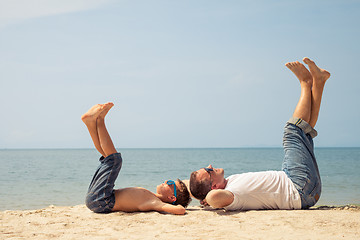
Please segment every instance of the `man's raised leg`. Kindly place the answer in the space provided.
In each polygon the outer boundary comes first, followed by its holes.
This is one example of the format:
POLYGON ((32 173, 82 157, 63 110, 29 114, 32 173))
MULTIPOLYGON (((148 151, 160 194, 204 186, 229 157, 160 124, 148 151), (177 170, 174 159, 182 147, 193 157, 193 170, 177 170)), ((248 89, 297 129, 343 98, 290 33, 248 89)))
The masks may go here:
POLYGON ((309 123, 311 115, 312 95, 311 89, 313 84, 313 78, 310 73, 304 65, 297 61, 296 62, 292 62, 284 64, 296 75, 296 77, 299 79, 301 87, 301 91, 300 98, 296 107, 294 111, 293 116, 295 118, 299 118, 309 123))
POLYGON ((95 147, 102 156, 106 156, 100 144, 97 127, 97 119, 102 111, 103 111, 104 105, 102 104, 96 104, 87 111, 81 118, 87 127, 95 147))
POLYGON ((301 96, 293 114, 293 118, 289 120, 285 127, 283 141, 285 155, 282 169, 288 176, 294 184, 300 195, 302 209, 306 209, 316 204, 321 194, 321 180, 314 152, 313 138, 318 134, 310 125, 313 102, 313 96, 314 78, 304 65, 298 62, 286 63, 286 66, 296 75, 300 82, 301 86, 301 96))
POLYGON ((322 95, 325 83, 330 76, 330 73, 327 71, 318 67, 317 66, 313 61, 306 57, 303 60, 308 66, 310 70, 311 74, 313 78, 312 93, 312 99, 311 112, 309 124, 314 128, 316 124, 318 117, 321 103, 322 95))

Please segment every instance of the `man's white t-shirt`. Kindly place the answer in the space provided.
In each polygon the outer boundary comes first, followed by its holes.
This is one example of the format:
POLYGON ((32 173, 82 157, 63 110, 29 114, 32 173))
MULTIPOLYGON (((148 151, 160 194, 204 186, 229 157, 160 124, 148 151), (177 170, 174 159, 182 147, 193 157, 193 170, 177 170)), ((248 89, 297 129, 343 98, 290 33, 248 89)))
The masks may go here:
POLYGON ((232 203, 224 208, 227 210, 249 210, 272 209, 301 209, 301 200, 298 192, 290 178, 282 171, 267 171, 263 172, 252 172, 232 175, 226 178, 227 182, 225 189, 233 193, 234 199, 232 203))

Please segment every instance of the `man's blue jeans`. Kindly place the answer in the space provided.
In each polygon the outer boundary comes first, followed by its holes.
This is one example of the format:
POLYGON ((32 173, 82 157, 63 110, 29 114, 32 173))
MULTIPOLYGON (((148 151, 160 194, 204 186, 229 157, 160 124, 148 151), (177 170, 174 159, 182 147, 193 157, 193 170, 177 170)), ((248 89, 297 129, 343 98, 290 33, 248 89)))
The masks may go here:
POLYGON ((318 133, 306 122, 301 119, 295 118, 291 118, 286 124, 284 129, 283 144, 285 155, 282 169, 288 176, 291 179, 299 193, 301 198, 302 209, 306 209, 316 204, 316 203, 320 197, 321 191, 321 180, 317 164, 314 153, 314 148, 313 139, 318 133))
POLYGON ((115 181, 120 171, 122 164, 122 159, 120 153, 115 153, 105 157, 107 158, 101 157, 100 160, 100 164, 96 171, 92 180, 90 184, 86 198, 86 206, 94 212, 99 213, 107 213, 111 212, 115 204, 115 193, 114 187, 115 181))

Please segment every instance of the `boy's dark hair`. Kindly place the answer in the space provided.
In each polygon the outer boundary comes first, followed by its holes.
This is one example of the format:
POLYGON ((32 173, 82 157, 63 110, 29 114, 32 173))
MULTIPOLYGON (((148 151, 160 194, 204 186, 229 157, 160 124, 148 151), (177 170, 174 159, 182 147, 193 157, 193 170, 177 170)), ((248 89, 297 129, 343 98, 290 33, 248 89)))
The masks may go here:
POLYGON ((177 196, 175 203, 176 205, 179 204, 186 208, 191 201, 190 193, 189 192, 187 188, 187 187, 184 182, 183 182, 179 179, 176 180, 180 183, 180 188, 176 188, 176 192, 177 196))
POLYGON ((206 179, 202 181, 197 180, 197 175, 199 174, 195 171, 191 173, 189 184, 190 188, 190 191, 193 196, 199 200, 204 200, 209 191, 211 191, 211 181, 208 179, 206 179))

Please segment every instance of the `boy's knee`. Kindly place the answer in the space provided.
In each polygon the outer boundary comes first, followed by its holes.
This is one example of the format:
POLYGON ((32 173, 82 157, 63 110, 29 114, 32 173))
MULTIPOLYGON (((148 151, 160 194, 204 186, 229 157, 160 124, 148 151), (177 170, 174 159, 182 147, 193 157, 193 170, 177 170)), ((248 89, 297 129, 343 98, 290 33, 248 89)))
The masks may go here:
POLYGON ((100 206, 99 201, 96 200, 96 198, 95 194, 88 193, 86 197, 85 202, 86 206, 92 211, 96 213, 101 213, 101 204, 100 206))
POLYGON ((95 207, 94 208, 96 201, 94 201, 95 196, 93 195, 95 194, 88 193, 85 199, 85 203, 86 205, 90 210, 95 211, 93 210, 95 207))
POLYGON ((92 193, 88 193, 86 197, 85 202, 86 206, 92 211, 96 213, 108 213, 112 212, 112 207, 107 202, 105 199, 99 199, 97 195, 92 193))

